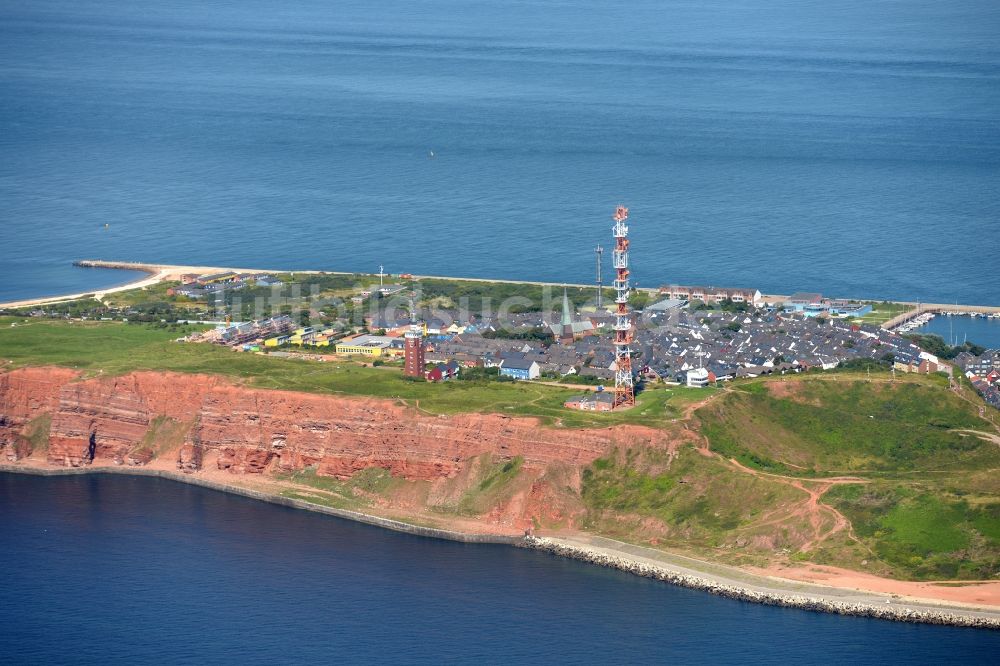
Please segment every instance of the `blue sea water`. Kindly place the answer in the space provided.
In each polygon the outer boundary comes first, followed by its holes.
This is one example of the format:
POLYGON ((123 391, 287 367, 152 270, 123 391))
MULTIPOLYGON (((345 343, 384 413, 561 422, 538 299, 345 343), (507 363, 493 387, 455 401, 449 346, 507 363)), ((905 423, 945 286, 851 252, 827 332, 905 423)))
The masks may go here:
POLYGON ((404 272, 582 282, 593 279, 593 245, 608 244, 611 208, 621 201, 631 206, 634 277, 642 286, 670 282, 756 287, 775 294, 808 288, 832 295, 969 303, 1000 303, 1000 5, 992 0, 706 0, 692 3, 673 0, 372 0, 213 0, 13 0, 0 3, 0 300, 96 288, 120 279, 68 266, 78 258, 335 270, 404 272))
POLYGON ((990 349, 1000 349, 1000 320, 979 317, 957 316, 937 316, 925 325, 919 328, 915 332, 926 334, 935 334, 941 336, 948 344, 957 345, 966 341, 980 345, 990 349))
POLYGON ((459 544, 405 535, 160 479, 110 476, 40 478, 0 473, 0 552, 6 573, 0 591, 0 658, 5 664, 274 663, 541 663, 828 664, 988 664, 1000 653, 1000 632, 895 623, 760 606, 725 599, 539 553, 501 546, 459 544))

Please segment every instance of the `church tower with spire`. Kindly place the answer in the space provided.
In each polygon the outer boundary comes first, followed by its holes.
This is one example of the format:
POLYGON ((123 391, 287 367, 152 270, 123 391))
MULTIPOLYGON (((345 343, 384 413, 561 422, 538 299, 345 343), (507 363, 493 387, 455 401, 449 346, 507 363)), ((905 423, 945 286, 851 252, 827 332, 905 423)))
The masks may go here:
POLYGON ((564 291, 562 309, 562 316, 559 342, 564 345, 573 345, 574 339, 573 320, 566 288, 564 286, 564 291))

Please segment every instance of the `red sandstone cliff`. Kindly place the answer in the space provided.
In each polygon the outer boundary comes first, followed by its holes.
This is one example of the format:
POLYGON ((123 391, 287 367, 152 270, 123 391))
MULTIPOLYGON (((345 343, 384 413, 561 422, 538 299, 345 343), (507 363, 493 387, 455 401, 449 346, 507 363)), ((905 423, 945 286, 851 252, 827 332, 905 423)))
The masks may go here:
MULTIPOLYGON (((494 461, 521 457, 535 481, 517 501, 517 507, 494 507, 494 511, 524 514, 554 492, 539 479, 549 468, 576 470, 615 447, 667 446, 666 434, 646 428, 620 427, 595 430, 564 430, 541 427, 532 419, 480 414, 464 414, 445 417, 425 416, 388 400, 329 396, 245 388, 213 376, 142 372, 116 377, 83 378, 73 370, 28 367, 0 375, 0 450, 7 460, 43 456, 50 465, 73 466, 101 463, 140 465, 166 461, 191 474, 208 467, 237 474, 295 471, 314 465, 318 474, 346 478, 363 469, 377 467, 389 470, 394 477, 430 481, 459 478, 485 453, 494 461), (26 436, 32 422, 50 414, 51 424, 46 450, 33 450, 26 436), (92 435, 96 444, 91 462, 89 445, 92 435), (175 440, 162 434, 169 429, 175 440)), ((559 482, 577 486, 576 473, 562 474, 559 482)))

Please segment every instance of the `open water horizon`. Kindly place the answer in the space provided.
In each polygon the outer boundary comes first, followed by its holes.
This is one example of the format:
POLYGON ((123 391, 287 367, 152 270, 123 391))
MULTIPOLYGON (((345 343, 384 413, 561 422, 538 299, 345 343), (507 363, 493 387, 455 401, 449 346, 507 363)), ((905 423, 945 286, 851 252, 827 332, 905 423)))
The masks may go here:
POLYGON ((0 472, 0 551, 8 574, 0 591, 0 658, 5 664, 234 663, 683 663, 688 664, 821 663, 993 664, 1000 649, 1000 632, 891 622, 783 609, 730 600, 546 554, 504 546, 463 544, 403 534, 163 479, 109 475, 43 477, 0 472))
POLYGON ((381 263, 389 272, 576 282, 593 281, 595 244, 610 245, 610 213, 619 201, 632 207, 633 277, 643 287, 671 283, 753 287, 770 294, 809 290, 838 296, 984 304, 1000 303, 1000 41, 1000 5, 990 0, 827 1, 743 0, 672 1, 539 0, 496 3, 471 0, 379 0, 373 3, 251 0, 134 0, 36 0, 0 4, 0 199, 4 217, 0 300, 91 290, 119 282, 122 276, 72 268, 79 258, 374 272, 381 263))

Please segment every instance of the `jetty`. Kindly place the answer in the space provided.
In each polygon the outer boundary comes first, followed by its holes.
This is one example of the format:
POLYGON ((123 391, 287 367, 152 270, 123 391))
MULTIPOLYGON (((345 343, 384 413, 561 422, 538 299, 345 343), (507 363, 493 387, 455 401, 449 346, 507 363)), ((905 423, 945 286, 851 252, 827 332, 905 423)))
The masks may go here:
POLYGON ((882 327, 888 330, 894 330, 914 321, 924 319, 928 320, 939 314, 980 315, 993 318, 1000 317, 1000 306, 943 304, 898 302, 907 305, 913 305, 913 310, 902 313, 885 322, 882 327))

